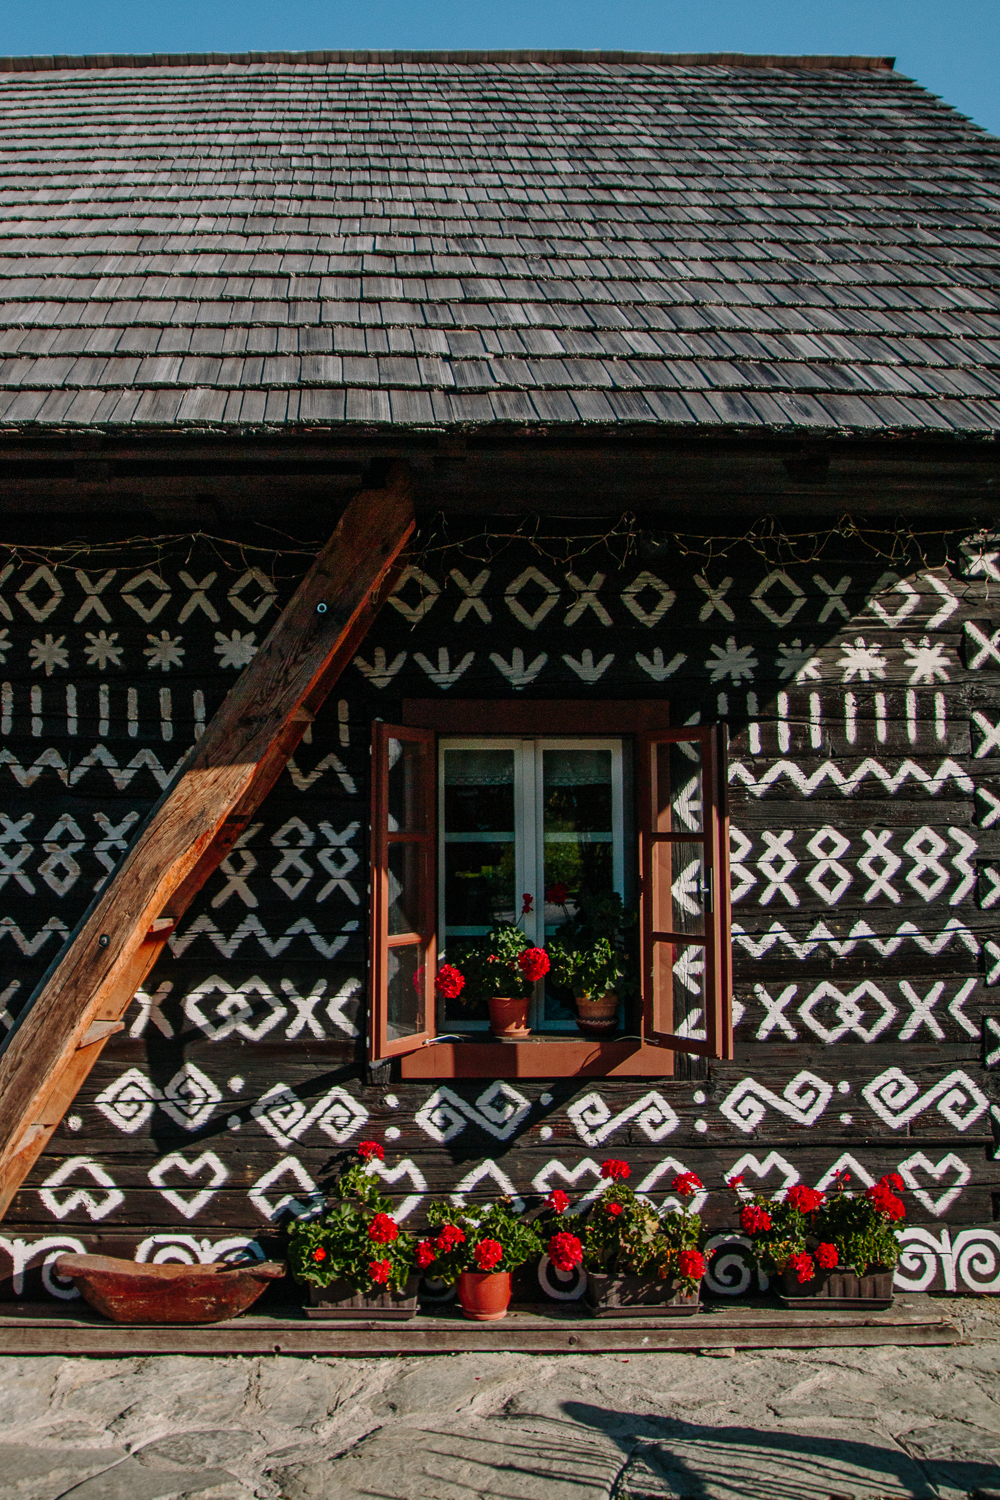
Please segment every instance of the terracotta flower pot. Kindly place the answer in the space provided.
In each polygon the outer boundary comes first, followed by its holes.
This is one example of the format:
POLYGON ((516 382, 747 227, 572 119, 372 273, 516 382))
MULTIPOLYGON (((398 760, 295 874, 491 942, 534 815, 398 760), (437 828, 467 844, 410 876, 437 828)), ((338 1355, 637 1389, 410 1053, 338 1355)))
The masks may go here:
POLYGON ((576 994, 577 1018, 577 1026, 583 1035, 596 1037, 604 1037, 614 1034, 618 1028, 618 998, 616 992, 608 992, 602 996, 594 997, 582 994, 576 994))
POLYGON ((527 1022, 530 997, 489 997, 488 1001, 491 1031, 495 1036, 510 1040, 519 1040, 527 1037, 531 1033, 527 1022))
POLYGON ((464 1272, 459 1275, 457 1286, 458 1298, 466 1318, 477 1321, 493 1321, 506 1317, 511 1295, 511 1277, 509 1272, 492 1272, 488 1273, 464 1272))

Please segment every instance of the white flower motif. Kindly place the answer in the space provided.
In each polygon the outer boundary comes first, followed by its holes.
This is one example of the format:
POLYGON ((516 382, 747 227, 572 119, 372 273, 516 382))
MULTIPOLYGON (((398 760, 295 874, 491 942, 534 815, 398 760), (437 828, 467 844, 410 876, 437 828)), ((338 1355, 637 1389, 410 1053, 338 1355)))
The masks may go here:
POLYGON ((9 629, 0 630, 0 665, 6 665, 6 655, 13 647, 13 643, 9 639, 9 629))
POLYGON ((790 645, 779 644, 778 650, 779 654, 778 663, 781 679, 793 678, 797 684, 809 679, 819 679, 821 675, 821 658, 813 654, 815 648, 811 644, 803 646, 801 639, 796 638, 790 645))
POLYGON ((216 645, 213 649, 220 659, 220 667, 240 669, 248 664, 255 654, 258 648, 255 642, 255 632, 249 632, 242 636, 238 630, 233 630, 230 637, 221 632, 215 632, 216 645))
POLYGON ((856 637, 853 646, 848 645, 844 647, 844 654, 838 661, 837 665, 843 669, 842 681, 847 682, 857 677, 867 683, 874 677, 878 679, 885 679, 888 661, 881 653, 878 645, 867 646, 864 637, 856 637))
POLYGON ((64 647, 65 635, 55 640, 51 634, 46 634, 44 643, 36 638, 32 640, 30 652, 32 666, 35 670, 44 669, 47 676, 51 676, 54 669, 68 667, 68 653, 64 647))
POLYGON ((949 681, 950 665, 943 645, 939 643, 932 645, 927 635, 921 638, 919 646, 908 639, 904 639, 903 644, 907 654, 907 665, 911 669, 910 683, 932 683, 938 680, 945 682, 949 681))
POLYGON ((753 656, 753 646, 737 648, 734 635, 727 639, 725 648, 715 645, 711 646, 710 650, 717 659, 714 663, 710 659, 705 662, 706 668, 711 668, 711 682, 717 682, 728 675, 736 686, 744 678, 751 680, 759 663, 757 658, 753 656))
POLYGON ((173 666, 181 666, 183 662, 184 650, 181 644, 182 637, 173 638, 164 629, 158 637, 152 634, 146 636, 151 645, 143 650, 151 670, 159 666, 165 673, 173 666))
POLYGON ((114 644, 118 638, 118 632, 112 632, 109 637, 103 629, 97 634, 86 632, 87 639, 91 644, 86 648, 87 664, 103 670, 110 664, 115 667, 119 666, 123 648, 114 644))

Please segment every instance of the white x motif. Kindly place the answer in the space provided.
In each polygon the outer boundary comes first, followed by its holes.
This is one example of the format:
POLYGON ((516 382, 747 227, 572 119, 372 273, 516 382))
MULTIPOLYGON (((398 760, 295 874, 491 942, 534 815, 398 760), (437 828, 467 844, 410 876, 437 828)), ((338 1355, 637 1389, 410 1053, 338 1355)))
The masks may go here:
POLYGON ((1000 751, 1000 720, 994 725, 982 712, 974 709, 971 716, 974 725, 984 737, 975 750, 975 758, 983 758, 991 754, 995 750, 1000 751))
POLYGON ((762 983, 754 984, 754 992, 765 1008, 765 1014, 756 1033, 756 1040, 764 1040, 777 1026, 791 1040, 796 1040, 798 1033, 784 1013, 787 1006, 797 993, 798 988, 797 984, 789 984, 777 998, 772 998, 762 983))
POLYGON ((1000 665, 1000 627, 989 636, 973 621, 966 621, 964 627, 966 637, 970 644, 967 664, 970 669, 980 668, 986 663, 993 665, 1000 665))
POLYGON ((702 575, 694 575, 694 583, 706 594, 707 598, 699 613, 699 621, 706 622, 715 611, 731 622, 735 621, 734 612, 725 601, 725 595, 733 585, 734 579, 728 576, 718 587, 713 588, 702 575))
POLYGON ((839 582, 836 586, 830 584, 820 575, 813 575, 814 582, 828 597, 818 617, 819 623, 824 623, 835 610, 847 621, 851 621, 851 612, 843 597, 850 586, 852 580, 850 576, 842 576, 839 582))
POLYGON ((900 895, 891 884, 892 878, 902 865, 902 859, 887 847, 895 831, 891 829, 878 831, 864 830, 863 837, 868 847, 866 853, 858 862, 858 868, 872 883, 863 898, 867 904, 882 893, 896 905, 900 902, 900 895), (875 869, 876 862, 882 865, 881 872, 875 869))

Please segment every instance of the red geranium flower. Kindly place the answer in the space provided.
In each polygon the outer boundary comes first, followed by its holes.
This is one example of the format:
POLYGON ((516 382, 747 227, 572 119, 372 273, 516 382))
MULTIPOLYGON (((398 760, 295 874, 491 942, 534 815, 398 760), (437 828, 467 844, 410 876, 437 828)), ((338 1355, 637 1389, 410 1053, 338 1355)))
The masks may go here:
POLYGON ((740 1223, 745 1232, 750 1235, 764 1233, 770 1230, 772 1226, 771 1216, 762 1208, 755 1204, 747 1204, 740 1210, 740 1223))
POLYGON ((384 1162, 384 1148, 378 1142, 372 1141, 363 1141, 359 1144, 357 1153, 360 1158, 366 1162, 374 1158, 384 1162))
POLYGON ((626 1180, 630 1175, 630 1167, 626 1161, 618 1159, 608 1159, 603 1162, 600 1169, 602 1178, 613 1181, 626 1180))
POLYGON ((432 1263, 436 1258, 436 1251, 432 1241, 426 1240, 418 1243, 415 1252, 415 1258, 417 1266, 421 1269, 424 1269, 432 1263))
POLYGON ((736 1190, 740 1184, 742 1184, 744 1180, 744 1174, 739 1174, 727 1179, 727 1184, 731 1189, 736 1190))
POLYGON ((568 1207, 570 1201, 567 1194, 562 1190, 556 1189, 551 1192, 546 1200, 549 1207, 558 1214, 562 1214, 568 1207))
POLYGON ((327 1253, 325 1249, 319 1246, 313 1253, 313 1259, 318 1262, 322 1262, 327 1257, 327 1253))
POLYGON ((839 1264, 839 1255, 835 1245, 828 1243, 820 1243, 814 1251, 814 1258, 817 1264, 821 1269, 832 1270, 839 1264))
POLYGON ((435 1242, 438 1249, 446 1252, 465 1241, 465 1234, 459 1226, 452 1224, 445 1224, 441 1229, 435 1242))
POLYGON ((612 1201, 606 1204, 606 1211, 609 1215, 617 1217, 619 1215, 623 1212, 622 1205, 612 1201))
POLYGON ((533 907, 533 895, 529 893, 523 893, 522 898, 522 906, 521 915, 531 914, 533 907))
POLYGON ((391 1265, 389 1259, 382 1259, 384 1260, 369 1262, 369 1273, 373 1282, 384 1285, 388 1282, 391 1270, 391 1265))
POLYGON ((865 1195, 875 1208, 893 1223, 905 1217, 905 1207, 901 1199, 894 1194, 888 1178, 884 1176, 881 1180, 867 1189, 865 1195))
POLYGON ((445 999, 454 999, 459 995, 465 984, 465 977, 457 967, 449 964, 444 964, 439 969, 435 981, 435 988, 445 999))
POLYGON ((672 1182, 672 1190, 684 1197, 692 1196, 703 1188, 702 1181, 692 1172, 686 1172, 675 1177, 672 1182))
POLYGON ((533 984, 542 978, 550 970, 550 960, 544 949, 535 947, 527 947, 519 954, 517 962, 526 980, 533 984))
POLYGON ((393 1242, 398 1238, 399 1231, 395 1220, 389 1215, 385 1213, 377 1213, 370 1223, 368 1233, 371 1240, 377 1243, 386 1244, 393 1242))
POLYGON ((699 1250, 683 1249, 678 1252, 678 1268, 683 1278, 690 1279, 701 1279, 706 1272, 707 1264, 704 1256, 699 1250))
POLYGON ((788 1264, 795 1272, 799 1283, 803 1284, 813 1279, 815 1272, 815 1266, 812 1257, 805 1253, 798 1253, 790 1257, 788 1264))
POLYGON ((557 1232, 549 1241, 547 1251, 551 1263, 559 1271, 567 1273, 582 1263, 583 1247, 580 1238, 567 1232, 557 1232))
POLYGON ((491 1272, 503 1258, 503 1246, 497 1241, 490 1239, 484 1239, 475 1247, 474 1256, 477 1265, 482 1272, 491 1272))
POLYGON ((826 1195, 804 1184, 798 1183, 789 1187, 786 1193, 785 1201, 791 1206, 804 1214, 810 1214, 816 1212, 822 1205, 826 1195))
POLYGON ((565 905, 568 894, 568 888, 566 884, 562 882, 557 882, 545 889, 545 900, 554 904, 565 905))
POLYGON ((894 1172, 889 1174, 883 1180, 887 1182, 898 1191, 902 1191, 905 1185, 903 1180, 898 1173, 894 1172))

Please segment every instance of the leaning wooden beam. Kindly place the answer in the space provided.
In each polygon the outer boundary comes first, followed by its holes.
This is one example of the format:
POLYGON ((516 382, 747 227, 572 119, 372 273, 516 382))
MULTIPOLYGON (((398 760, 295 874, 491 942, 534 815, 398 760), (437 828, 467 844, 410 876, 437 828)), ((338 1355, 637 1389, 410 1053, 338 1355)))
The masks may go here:
POLYGON ((355 652, 398 572, 397 559, 414 527, 406 467, 395 465, 387 489, 361 493, 349 504, 333 536, 153 810, 123 862, 73 934, 7 1038, 0 1059, 0 1217, 71 1102, 195 893, 234 845, 294 751, 305 729, 355 652))

